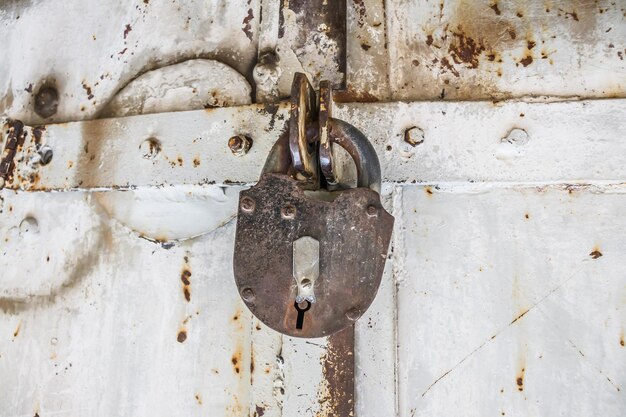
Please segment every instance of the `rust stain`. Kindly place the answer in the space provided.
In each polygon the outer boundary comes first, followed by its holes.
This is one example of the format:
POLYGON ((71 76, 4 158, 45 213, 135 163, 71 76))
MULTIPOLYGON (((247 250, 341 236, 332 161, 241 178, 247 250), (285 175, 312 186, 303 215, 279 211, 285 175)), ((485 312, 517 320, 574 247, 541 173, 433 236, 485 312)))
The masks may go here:
POLYGON ((177 335, 177 340, 179 343, 183 343, 186 341, 187 337, 187 332, 184 328, 180 330, 179 331, 177 335))
POLYGON ((34 143, 37 145, 41 145, 43 134, 46 130, 46 126, 35 126, 32 131, 34 139, 34 143))
POLYGON ((82 83, 82 86, 86 93, 87 95, 87 97, 90 101, 94 96, 92 91, 92 87, 88 85, 84 80, 82 83))
POLYGON ((180 277, 182 284, 182 289, 184 297, 187 302, 190 302, 191 296, 191 291, 190 286, 191 284, 190 279, 192 275, 191 269, 189 265, 189 260, 188 256, 184 256, 184 262, 180 277))
POLYGON ((250 23, 254 18, 253 11, 253 10, 254 9, 250 8, 246 17, 245 16, 242 22, 242 29, 245 34, 251 42, 253 39, 252 27, 250 23))
POLYGON ((442 69, 446 69, 450 71, 451 73, 457 77, 461 76, 454 66, 450 63, 448 59, 444 57, 444 58, 441 59, 441 65, 442 69))
POLYGON ((625 336, 623 328, 620 335, 620 340, 619 342, 622 347, 626 346, 625 345, 625 336))
POLYGON ((524 383, 525 369, 526 368, 522 367, 519 372, 516 379, 516 383, 518 391, 520 391, 520 392, 524 390, 524 383))
POLYGON ((433 194, 432 188, 430 186, 426 186, 424 189, 424 190, 428 197, 431 197, 433 194))
POLYGON ((21 321, 20 321, 17 326, 13 334, 14 339, 15 338, 19 335, 21 328, 21 323, 22 325, 21 321))
POLYGON ((529 217, 530 217, 528 213, 526 213, 524 217, 526 218, 524 219, 529 219, 529 217))
POLYGON ((349 87, 346 90, 333 93, 333 100, 339 103, 364 102, 375 102, 379 101, 378 97, 366 91, 358 91, 350 90, 349 87))
POLYGON ((201 394, 195 394, 195 398, 198 404, 198 405, 202 405, 202 399, 200 395, 201 394))
POLYGON ((253 386, 254 380, 255 361, 254 356, 254 350, 251 350, 250 355, 250 386, 253 386))
POLYGON ((511 325, 515 323, 523 317, 528 313, 530 309, 525 309, 525 310, 511 321, 510 324, 511 325))
POLYGON ((602 252, 600 251, 598 247, 595 247, 591 253, 588 255, 593 259, 597 259, 603 256, 602 252))
POLYGON ((501 12, 498 6, 498 2, 496 0, 495 3, 494 1, 490 7, 495 13, 497 15, 501 15, 501 12))
POLYGON ((520 59, 519 63, 521 63, 525 68, 533 62, 533 56, 528 51, 525 56, 521 59, 520 59))
POLYGON ((123 38, 126 39, 128 34, 132 31, 132 26, 130 24, 126 24, 123 34, 123 38))
POLYGON ((470 68, 477 68, 479 65, 479 58, 483 51, 485 51, 485 47, 480 39, 475 39, 467 35, 463 30, 462 26, 458 24, 457 30, 453 32, 454 40, 449 47, 449 51, 453 59, 456 64, 465 64, 470 68))
POLYGON ((238 348, 233 356, 232 355, 231 362, 235 373, 239 374, 241 371, 240 365, 242 358, 242 353, 241 348, 238 348))
POLYGON ((200 161, 199 157, 195 157, 197 158, 194 158, 193 163, 194 167, 198 167, 200 165, 200 161))

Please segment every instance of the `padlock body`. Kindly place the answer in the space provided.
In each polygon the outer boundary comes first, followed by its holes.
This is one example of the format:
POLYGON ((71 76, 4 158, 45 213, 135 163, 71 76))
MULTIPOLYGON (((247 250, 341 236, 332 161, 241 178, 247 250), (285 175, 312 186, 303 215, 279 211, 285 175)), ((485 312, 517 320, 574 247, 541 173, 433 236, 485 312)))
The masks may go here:
POLYGON ((300 337, 317 337, 328 336, 353 324, 368 308, 376 296, 384 270, 394 219, 382 206, 379 194, 368 188, 356 188, 343 191, 334 201, 324 201, 307 197, 294 179, 284 174, 265 173, 256 185, 240 194, 234 256, 234 274, 239 293, 253 314, 269 327, 284 334, 300 337), (293 267, 293 242, 306 235, 319 241, 319 274, 314 284, 315 301, 306 312, 301 329, 297 328, 298 311, 294 306, 298 290, 293 267))

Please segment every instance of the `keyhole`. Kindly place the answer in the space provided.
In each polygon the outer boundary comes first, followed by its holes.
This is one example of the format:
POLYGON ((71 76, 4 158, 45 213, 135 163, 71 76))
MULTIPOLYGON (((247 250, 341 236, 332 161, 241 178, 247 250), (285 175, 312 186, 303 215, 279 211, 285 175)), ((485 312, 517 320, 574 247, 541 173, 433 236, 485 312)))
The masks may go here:
POLYGON ((306 307, 301 307, 301 305, 304 305, 304 302, 301 303, 295 302, 294 305, 295 308, 298 312, 296 324, 296 329, 300 330, 303 328, 305 311, 306 312, 311 308, 311 304, 307 299, 306 302, 306 307))

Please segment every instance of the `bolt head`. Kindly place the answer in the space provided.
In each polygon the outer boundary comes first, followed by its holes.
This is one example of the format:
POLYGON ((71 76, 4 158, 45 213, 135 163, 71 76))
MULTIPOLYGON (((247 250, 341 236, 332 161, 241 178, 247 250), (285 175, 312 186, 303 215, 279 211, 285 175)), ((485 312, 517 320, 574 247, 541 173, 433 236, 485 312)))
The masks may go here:
POLYGON ((255 202, 249 197, 245 197, 241 199, 241 203, 240 205, 242 210, 249 213, 253 212, 255 207, 255 202))
POLYGON ((370 217, 374 217, 378 215, 378 209, 376 206, 372 205, 368 205, 366 211, 368 216, 370 217))
POLYGON ((228 145, 233 155, 238 156, 242 156, 247 154, 252 145, 252 139, 244 135, 237 135, 230 138, 228 142, 228 145))
POLYGON ((423 143, 424 141, 424 131, 418 127, 414 126, 405 130, 404 137, 404 141, 411 146, 414 147, 423 143))

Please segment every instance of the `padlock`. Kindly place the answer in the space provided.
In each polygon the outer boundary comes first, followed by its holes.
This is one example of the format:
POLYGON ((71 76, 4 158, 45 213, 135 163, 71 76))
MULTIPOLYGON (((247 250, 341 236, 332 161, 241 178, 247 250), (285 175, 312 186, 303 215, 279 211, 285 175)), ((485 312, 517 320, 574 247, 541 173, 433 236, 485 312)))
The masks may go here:
MULTIPOLYGON (((382 206, 380 196, 380 166, 374 148, 364 135, 353 126, 341 120, 329 118, 323 122, 331 141, 345 149, 355 162, 358 176, 357 187, 325 194, 325 199, 311 197, 311 176, 303 180, 294 167, 293 151, 303 149, 295 143, 293 127, 277 141, 272 150, 257 184, 240 193, 234 256, 234 275, 240 295, 253 314, 269 327, 283 334, 300 337, 317 337, 328 336, 353 324, 370 306, 379 288, 386 261, 394 219, 382 206)), ((307 146, 309 160, 317 163, 316 138, 310 143, 300 140, 300 146, 307 146)), ((296 123, 296 136, 305 134, 306 129, 296 123)), ((292 95, 292 100, 302 103, 301 99, 292 95)))

